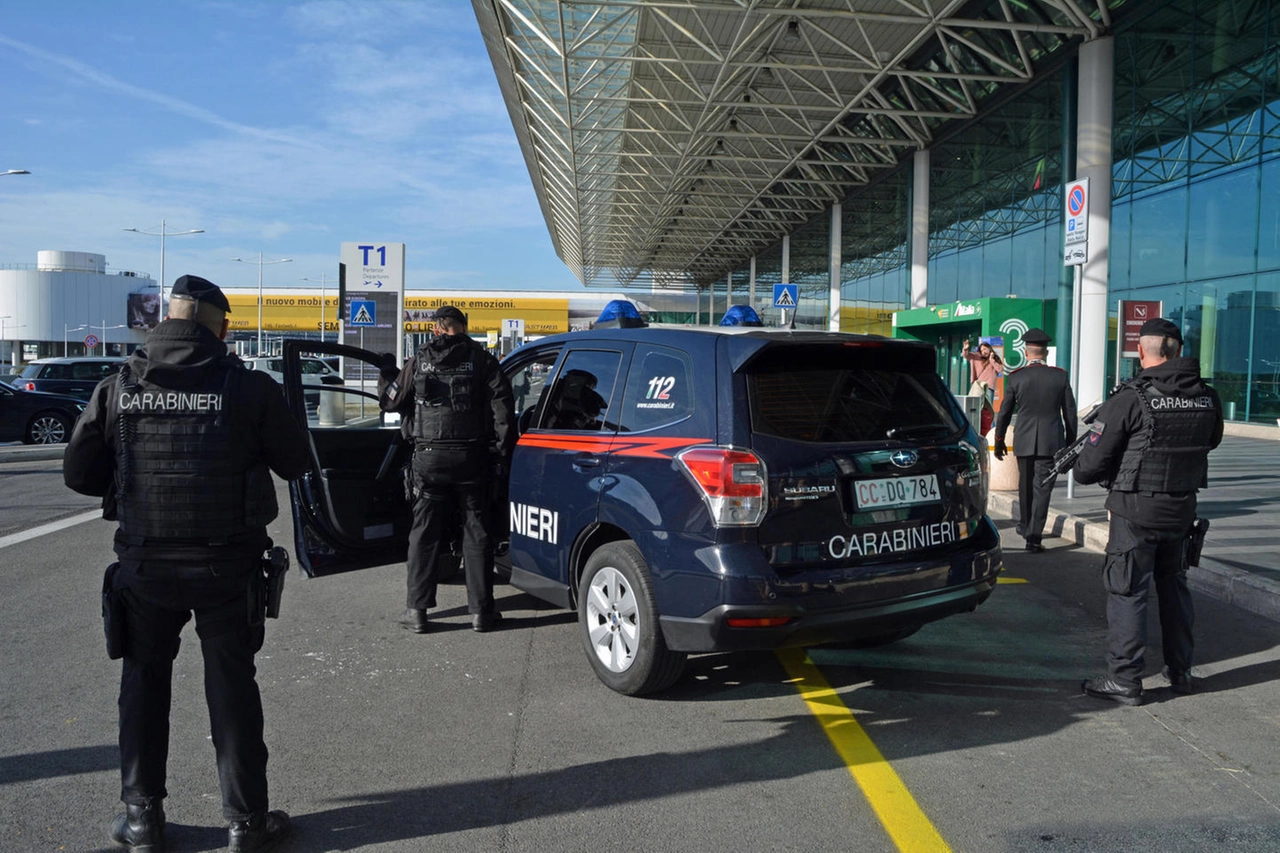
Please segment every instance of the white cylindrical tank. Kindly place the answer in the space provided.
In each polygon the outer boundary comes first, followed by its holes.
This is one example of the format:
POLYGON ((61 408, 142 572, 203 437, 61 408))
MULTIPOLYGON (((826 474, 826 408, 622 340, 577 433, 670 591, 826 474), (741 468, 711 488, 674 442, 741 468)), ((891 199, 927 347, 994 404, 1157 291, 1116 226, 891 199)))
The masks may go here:
POLYGON ((37 261, 37 267, 38 271, 84 272, 106 274, 106 258, 103 254, 84 252, 43 250, 38 252, 37 261))

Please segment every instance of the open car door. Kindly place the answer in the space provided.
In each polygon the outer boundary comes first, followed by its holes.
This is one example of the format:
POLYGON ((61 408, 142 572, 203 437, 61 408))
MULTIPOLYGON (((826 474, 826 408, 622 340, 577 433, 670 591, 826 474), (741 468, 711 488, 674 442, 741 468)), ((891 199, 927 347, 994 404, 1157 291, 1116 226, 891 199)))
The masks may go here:
POLYGON ((296 417, 306 423, 310 438, 311 468, 301 479, 289 482, 297 561, 305 574, 311 577, 405 561, 412 512, 404 494, 402 470, 411 457, 411 448, 400 439, 399 416, 381 412, 377 400, 378 356, 368 351, 334 343, 288 340, 284 341, 282 370, 286 400, 296 417), (314 372, 319 358, 339 368, 335 375, 314 372))

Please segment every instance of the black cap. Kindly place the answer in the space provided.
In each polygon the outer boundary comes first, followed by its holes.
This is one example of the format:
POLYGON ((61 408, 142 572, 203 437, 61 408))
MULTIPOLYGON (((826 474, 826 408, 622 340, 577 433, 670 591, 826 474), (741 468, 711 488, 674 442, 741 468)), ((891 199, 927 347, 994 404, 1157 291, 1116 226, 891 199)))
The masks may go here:
POLYGON ((1022 340, 1024 343, 1038 346, 1047 346, 1051 341, 1050 336, 1044 331, 1037 327, 1033 327, 1022 335, 1022 340))
POLYGON ((218 286, 204 278, 193 275, 183 275, 176 280, 170 293, 171 297, 189 299, 199 302, 203 301, 218 308, 225 313, 231 312, 229 303, 224 293, 218 286))
POLYGON ((1182 345, 1183 341, 1181 333, 1177 325, 1165 318, 1153 318, 1145 322, 1140 329, 1140 336, 1156 336, 1172 338, 1182 345))
POLYGON ((453 306, 447 305, 436 309, 433 316, 435 320, 450 319, 465 325, 467 324, 467 318, 459 309, 453 306))

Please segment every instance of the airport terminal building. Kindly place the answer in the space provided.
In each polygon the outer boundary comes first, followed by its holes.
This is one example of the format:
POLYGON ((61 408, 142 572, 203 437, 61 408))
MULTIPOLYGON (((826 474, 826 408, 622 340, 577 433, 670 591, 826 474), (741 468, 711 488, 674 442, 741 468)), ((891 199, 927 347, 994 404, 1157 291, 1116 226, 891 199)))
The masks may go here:
MULTIPOLYGON (((560 4, 546 0, 472 0, 556 250, 588 289, 586 293, 422 293, 407 282, 407 314, 443 299, 502 301, 495 315, 478 305, 476 318, 525 318, 529 334, 567 328, 617 294, 634 298, 663 322, 715 322, 729 304, 752 303, 770 325, 782 319, 773 302, 775 284, 797 286, 796 326, 919 338, 939 347, 938 370, 958 393, 968 388, 961 341, 981 337, 999 341, 1011 367, 1020 363, 1020 332, 1041 325, 1056 341, 1058 363, 1073 370, 1083 406, 1135 371, 1135 361, 1116 356, 1121 300, 1153 302, 1182 328, 1187 349, 1222 395, 1229 419, 1274 424, 1280 416, 1280 7, 1246 0, 949 0, 927 7, 884 0, 851 3, 817 0, 741 4, 724 0, 560 4), (1066 188, 1087 188, 1088 205, 1078 218, 1067 210, 1066 188), (1069 246, 1067 226, 1081 226, 1088 240, 1069 246)), ((91 332, 112 352, 129 350, 144 338, 130 318, 156 286, 144 273, 108 273, 101 254, 41 251, 38 264, 0 269, 0 359, 81 353, 91 332)), ((266 293, 262 325, 276 336, 333 328, 336 294, 292 290, 266 293), (312 305, 277 305, 304 293, 312 305)), ((257 290, 232 291, 234 335, 246 355, 257 349, 257 290)))

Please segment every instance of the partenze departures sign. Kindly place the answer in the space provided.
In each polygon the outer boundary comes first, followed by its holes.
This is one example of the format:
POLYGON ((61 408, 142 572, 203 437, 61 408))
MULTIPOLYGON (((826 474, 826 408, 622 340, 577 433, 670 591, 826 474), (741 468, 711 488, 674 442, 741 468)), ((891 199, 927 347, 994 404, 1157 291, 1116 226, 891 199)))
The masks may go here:
MULTIPOLYGON (((405 357, 401 324, 404 308, 404 272, 405 244, 374 241, 342 242, 340 257, 345 276, 345 297, 340 307, 343 324, 342 343, 376 352, 391 352, 396 354, 397 363, 402 363, 405 357)), ((360 369, 361 364, 348 362, 348 369, 360 369)), ((345 376, 347 380, 377 377, 345 376)))

